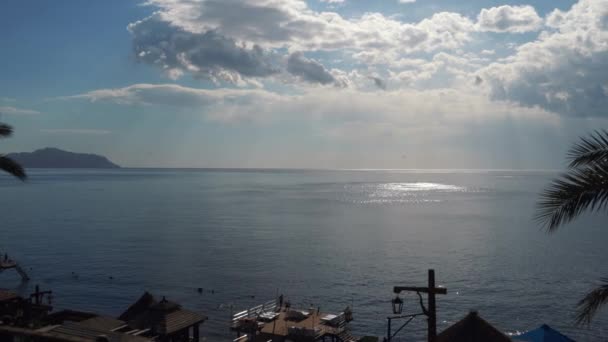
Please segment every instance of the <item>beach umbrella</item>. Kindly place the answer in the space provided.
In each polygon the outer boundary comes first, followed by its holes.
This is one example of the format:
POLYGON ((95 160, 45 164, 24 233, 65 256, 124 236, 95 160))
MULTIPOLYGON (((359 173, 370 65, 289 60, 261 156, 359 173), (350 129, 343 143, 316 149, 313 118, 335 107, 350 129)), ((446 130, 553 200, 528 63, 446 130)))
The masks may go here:
POLYGON ((513 339, 518 341, 535 342, 574 342, 574 340, 562 334, 556 330, 545 324, 536 329, 527 332, 521 335, 513 336, 513 339))

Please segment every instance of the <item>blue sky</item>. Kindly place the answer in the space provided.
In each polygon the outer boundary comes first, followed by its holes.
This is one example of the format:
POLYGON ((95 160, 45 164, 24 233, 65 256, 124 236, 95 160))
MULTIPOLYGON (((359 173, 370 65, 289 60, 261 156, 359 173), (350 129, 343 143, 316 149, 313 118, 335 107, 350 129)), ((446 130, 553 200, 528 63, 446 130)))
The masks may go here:
POLYGON ((139 167, 449 168, 561 168, 564 153, 577 136, 605 125, 608 86, 608 0, 513 1, 476 1, 418 0, 414 2, 354 0, 161 0, 47 1, 7 0, 0 3, 0 33, 4 47, 0 56, 0 119, 16 127, 16 136, 2 142, 1 152, 28 151, 46 146, 103 154, 122 165, 139 167))

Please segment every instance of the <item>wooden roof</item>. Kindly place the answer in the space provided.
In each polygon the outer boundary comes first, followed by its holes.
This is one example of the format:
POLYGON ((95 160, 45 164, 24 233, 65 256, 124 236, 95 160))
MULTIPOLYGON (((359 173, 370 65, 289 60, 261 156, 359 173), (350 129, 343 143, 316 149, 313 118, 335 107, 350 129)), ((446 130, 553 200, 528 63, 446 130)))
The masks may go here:
POLYGON ((508 336, 501 332, 479 316, 476 312, 471 312, 463 319, 449 327, 437 336, 435 341, 440 342, 510 342, 511 340, 508 336))
POLYGON ((18 294, 11 291, 5 290, 0 289, 0 302, 8 301, 13 300, 19 298, 19 296, 18 294))
POLYGON ((156 299, 149 292, 145 292, 143 295, 124 312, 119 316, 119 320, 128 321, 135 319, 139 315, 146 311, 149 308, 157 303, 156 299))
POLYGON ((40 339, 46 341, 69 342, 96 342, 99 336, 104 336, 111 342, 149 342, 152 340, 142 337, 98 330, 80 326, 79 323, 67 323, 64 325, 46 327, 42 329, 35 330, 9 326, 4 326, 0 325, 0 333, 7 334, 13 336, 31 337, 40 339))
POLYGON ((151 340, 143 337, 130 335, 121 333, 113 332, 100 328, 86 326, 79 323, 67 322, 47 332, 59 338, 64 337, 73 337, 82 339, 86 341, 96 341, 97 337, 104 336, 111 342, 146 342, 151 340))
POLYGON ((78 323, 81 326, 99 330, 110 331, 125 325, 126 324, 124 321, 116 319, 111 317, 105 316, 99 316, 84 320, 78 323))
POLYGON ((157 334, 164 335, 168 335, 205 321, 207 317, 198 313, 181 308, 181 306, 167 300, 163 297, 161 301, 157 302, 152 295, 146 292, 143 296, 126 310, 118 319, 126 320, 130 327, 141 329, 149 329, 157 334))

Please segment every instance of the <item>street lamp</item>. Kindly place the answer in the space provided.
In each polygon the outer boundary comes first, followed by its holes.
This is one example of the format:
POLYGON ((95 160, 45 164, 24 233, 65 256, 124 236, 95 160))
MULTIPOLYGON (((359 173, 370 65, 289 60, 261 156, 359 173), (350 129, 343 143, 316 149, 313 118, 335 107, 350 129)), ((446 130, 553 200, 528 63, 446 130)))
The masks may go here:
POLYGON ((391 301, 393 312, 393 313, 397 315, 402 313, 403 307, 403 301, 398 295, 391 301))
POLYGON ((395 286, 393 290, 397 296, 391 300, 392 309, 395 316, 387 317, 388 322, 387 329, 387 336, 386 340, 390 342, 397 333, 398 333, 416 317, 421 316, 427 316, 427 342, 434 342, 436 335, 436 300, 435 296, 438 294, 444 295, 448 293, 445 288, 435 286, 435 275, 434 270, 430 269, 428 272, 428 287, 395 286), (398 294, 404 291, 414 292, 418 295, 422 312, 402 315, 403 305, 403 301, 398 294), (393 333, 391 327, 392 320, 405 319, 405 322, 393 333), (428 294, 427 305, 428 303, 428 309, 424 304, 422 293, 428 294))

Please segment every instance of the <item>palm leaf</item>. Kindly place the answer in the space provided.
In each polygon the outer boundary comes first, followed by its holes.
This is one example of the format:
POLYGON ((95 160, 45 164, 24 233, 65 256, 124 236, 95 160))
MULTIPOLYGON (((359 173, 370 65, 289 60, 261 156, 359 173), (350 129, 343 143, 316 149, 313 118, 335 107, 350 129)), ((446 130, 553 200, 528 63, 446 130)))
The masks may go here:
POLYGON ((608 300, 608 278, 604 278, 600 280, 604 283, 590 292, 578 303, 576 320, 577 324, 589 324, 594 316, 603 304, 605 304, 608 300))
POLYGON ((7 137, 11 136, 13 131, 11 126, 10 126, 6 124, 0 123, 0 138, 3 137, 7 137))
POLYGON ((570 222, 586 210, 595 211, 604 210, 608 202, 608 163, 594 163, 585 167, 572 169, 551 183, 549 187, 543 192, 537 206, 537 211, 536 220, 541 224, 546 227, 549 232, 553 232, 560 226, 565 223, 570 222))
POLYGON ((4 171, 21 180, 21 181, 25 181, 27 178, 25 171, 18 163, 9 158, 5 156, 0 156, 0 170, 4 171))
POLYGON ((571 161, 569 165, 571 168, 595 163, 599 163, 608 161, 608 131, 604 130, 598 131, 597 130, 588 137, 582 137, 579 143, 575 144, 572 149, 568 153, 568 159, 571 161))

